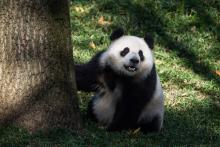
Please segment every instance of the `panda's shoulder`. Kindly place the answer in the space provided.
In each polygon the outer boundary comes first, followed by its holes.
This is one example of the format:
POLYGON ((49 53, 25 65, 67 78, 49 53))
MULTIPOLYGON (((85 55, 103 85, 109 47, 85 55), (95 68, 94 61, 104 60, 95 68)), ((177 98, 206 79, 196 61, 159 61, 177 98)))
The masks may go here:
POLYGON ((96 52, 95 56, 90 60, 90 64, 91 63, 99 64, 100 60, 100 59, 102 56, 102 55, 107 51, 103 50, 101 52, 100 50, 97 54, 96 52))

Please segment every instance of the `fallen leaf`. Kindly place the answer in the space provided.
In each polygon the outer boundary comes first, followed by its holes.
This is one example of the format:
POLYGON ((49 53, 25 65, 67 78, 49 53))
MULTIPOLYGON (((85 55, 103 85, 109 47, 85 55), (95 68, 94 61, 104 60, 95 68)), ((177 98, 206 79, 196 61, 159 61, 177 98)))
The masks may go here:
POLYGON ((220 75, 220 70, 216 70, 215 72, 219 77, 220 75))
POLYGON ((138 128, 132 132, 134 133, 132 134, 138 134, 136 133, 140 132, 140 128, 138 128))
POLYGON ((89 43, 89 47, 91 47, 93 49, 97 48, 96 47, 96 46, 93 41, 89 43))
POLYGON ((98 24, 102 26, 108 25, 112 23, 110 22, 105 20, 103 16, 101 16, 98 21, 98 24))
POLYGON ((76 5, 75 10, 78 12, 84 12, 85 11, 83 7, 77 6, 76 5))
POLYGON ((194 27, 191 27, 191 31, 194 32, 196 31, 196 26, 192 26, 194 27))

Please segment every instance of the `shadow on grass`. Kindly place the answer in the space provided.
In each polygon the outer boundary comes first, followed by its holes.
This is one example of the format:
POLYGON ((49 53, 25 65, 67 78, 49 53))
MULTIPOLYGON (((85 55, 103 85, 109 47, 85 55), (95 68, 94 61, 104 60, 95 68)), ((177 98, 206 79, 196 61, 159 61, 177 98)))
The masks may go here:
MULTIPOLYGON (((87 142, 92 145, 98 145, 96 143, 102 143, 102 145, 119 146, 145 146, 154 145, 165 146, 171 146, 178 145, 176 146, 189 145, 197 146, 202 145, 220 145, 220 135, 213 124, 218 124, 219 122, 218 117, 220 113, 216 113, 214 108, 210 107, 209 106, 205 107, 198 103, 194 103, 191 107, 184 110, 177 110, 166 108, 164 126, 163 131, 159 134, 150 134, 146 135, 142 134, 133 134, 128 131, 123 132, 119 134, 115 132, 106 133, 106 131, 102 129, 97 129, 97 125, 91 124, 87 126, 88 130, 88 138, 87 142)), ((89 122, 87 119, 84 121, 89 122)))
POLYGON ((129 133, 129 131, 125 131, 121 133, 115 132, 106 132, 103 128, 98 128, 97 124, 93 123, 86 118, 84 118, 87 126, 85 132, 80 134, 76 132, 64 129, 54 129, 46 133, 38 132, 34 134, 29 134, 24 130, 12 126, 4 128, 0 128, 0 146, 13 145, 23 145, 40 146, 51 145, 88 146, 104 146, 102 145, 111 146, 141 146, 158 145, 175 146, 190 145, 194 146, 205 145, 220 145, 220 138, 219 134, 213 125, 213 123, 218 123, 219 121, 218 117, 220 114, 216 114, 215 110, 213 108, 201 106, 202 105, 198 103, 194 103, 191 107, 183 111, 171 109, 166 109, 165 116, 164 128, 160 134, 152 134, 144 135, 139 133, 135 134, 129 133))
POLYGON ((164 131, 162 135, 164 135, 162 139, 168 140, 167 141, 167 143, 165 141, 164 143, 168 144, 173 145, 205 145, 220 145, 220 135, 213 124, 218 124, 219 122, 218 117, 220 113, 217 114, 215 109, 209 107, 205 108, 202 106, 196 106, 200 104, 196 104, 191 106, 191 108, 187 108, 185 111, 181 110, 179 110, 167 109, 165 115, 164 131))
POLYGON ((212 18, 208 12, 210 10, 204 9, 204 7, 215 8, 218 12, 220 9, 220 2, 216 0, 192 0, 194 1, 188 0, 184 0, 186 7, 186 9, 194 9, 197 13, 199 17, 199 21, 200 20, 198 24, 199 24, 203 25, 206 29, 206 31, 210 31, 215 37, 216 35, 217 40, 220 41, 220 25, 217 21, 212 18))

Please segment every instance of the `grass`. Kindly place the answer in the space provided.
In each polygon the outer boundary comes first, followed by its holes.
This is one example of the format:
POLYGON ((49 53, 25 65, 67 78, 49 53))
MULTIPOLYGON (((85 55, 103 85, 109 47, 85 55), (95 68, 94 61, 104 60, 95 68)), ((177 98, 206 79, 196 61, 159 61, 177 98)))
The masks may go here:
POLYGON ((220 102, 220 77, 214 72, 220 69, 220 0, 182 0, 178 1, 172 0, 123 0, 119 1, 113 0, 71 0, 71 13, 72 35, 74 47, 74 59, 76 63, 80 63, 88 61, 94 54, 101 50, 106 49, 109 43, 109 36, 112 30, 118 26, 123 26, 128 34, 139 36, 144 36, 145 33, 149 33, 154 36, 156 44, 154 52, 157 68, 165 93, 165 115, 164 128, 160 134, 154 134, 144 135, 140 133, 134 134, 130 131, 118 132, 107 132, 100 126, 87 119, 84 114, 89 100, 92 94, 90 93, 78 92, 81 111, 85 124, 85 131, 81 134, 68 130, 53 130, 47 134, 39 132, 35 134, 29 134, 23 129, 12 126, 0 129, 0 146, 23 146, 27 145, 36 146, 132 146, 220 146, 220 108, 214 104, 220 102), (103 24, 97 21, 103 16, 106 23, 103 24))

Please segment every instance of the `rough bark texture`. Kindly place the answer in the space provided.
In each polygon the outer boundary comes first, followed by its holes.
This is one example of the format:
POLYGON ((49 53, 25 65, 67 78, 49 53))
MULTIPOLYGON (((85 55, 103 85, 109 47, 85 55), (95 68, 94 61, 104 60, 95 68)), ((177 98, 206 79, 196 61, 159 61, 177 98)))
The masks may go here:
POLYGON ((35 131, 40 129, 45 130, 49 128, 65 127, 75 129, 80 127, 80 122, 75 89, 75 77, 73 72, 71 72, 73 67, 72 56, 72 51, 70 35, 69 13, 68 0, 1 0, 0 3, 0 124, 2 125, 14 122, 19 125, 26 128, 31 131, 35 131))

